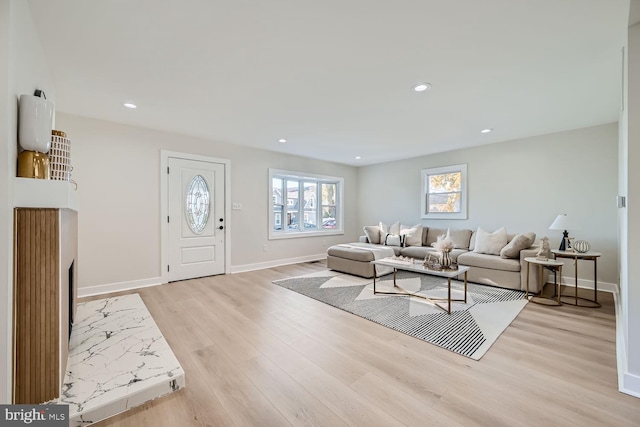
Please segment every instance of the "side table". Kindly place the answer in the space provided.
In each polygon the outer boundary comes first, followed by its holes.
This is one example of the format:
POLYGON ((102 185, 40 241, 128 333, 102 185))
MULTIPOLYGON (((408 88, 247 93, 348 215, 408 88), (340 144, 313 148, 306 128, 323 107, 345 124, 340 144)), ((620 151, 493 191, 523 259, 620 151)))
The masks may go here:
POLYGON ((589 308, 598 308, 602 306, 597 300, 597 260, 601 255, 601 253, 589 251, 584 253, 569 251, 551 250, 556 259, 561 258, 569 258, 574 260, 574 266, 575 286, 574 295, 562 295, 563 301, 564 303, 577 306, 589 308), (589 260, 594 262, 594 295, 593 299, 584 298, 578 296, 578 260, 589 260))
POLYGON ((526 297, 527 298, 532 302, 539 304, 557 306, 562 305, 561 299, 560 285, 562 281, 562 271, 563 263, 553 259, 541 260, 535 257, 527 257, 524 259, 527 263, 526 297), (544 297, 541 296, 544 289, 544 283, 542 271, 545 269, 553 271, 554 275, 554 283, 556 300, 544 297), (540 296, 531 295, 530 299, 529 285, 530 267, 531 263, 539 266, 540 272, 539 276, 540 280, 540 296), (557 280, 557 273, 560 273, 560 281, 557 280))

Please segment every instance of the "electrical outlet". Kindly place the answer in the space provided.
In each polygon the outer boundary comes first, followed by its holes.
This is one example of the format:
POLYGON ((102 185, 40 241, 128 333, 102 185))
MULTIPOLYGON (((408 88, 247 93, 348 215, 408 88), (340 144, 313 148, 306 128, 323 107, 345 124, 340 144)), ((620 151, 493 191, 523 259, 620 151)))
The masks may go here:
POLYGON ((232 210, 241 210, 242 208, 242 204, 240 203, 232 203, 232 210))
POLYGON ((267 244, 264 244, 263 247, 263 252, 267 252, 268 251, 268 247, 267 244))

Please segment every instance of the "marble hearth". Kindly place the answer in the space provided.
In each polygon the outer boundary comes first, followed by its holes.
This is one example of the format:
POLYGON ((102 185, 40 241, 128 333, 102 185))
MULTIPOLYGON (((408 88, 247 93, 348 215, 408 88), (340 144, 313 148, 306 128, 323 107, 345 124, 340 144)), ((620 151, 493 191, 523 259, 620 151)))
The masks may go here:
POLYGON ((185 373, 138 294, 133 294, 82 303, 78 303, 75 321, 70 340, 68 365, 59 403, 70 405, 70 427, 90 424, 117 414, 156 398, 180 389, 185 386, 185 373))

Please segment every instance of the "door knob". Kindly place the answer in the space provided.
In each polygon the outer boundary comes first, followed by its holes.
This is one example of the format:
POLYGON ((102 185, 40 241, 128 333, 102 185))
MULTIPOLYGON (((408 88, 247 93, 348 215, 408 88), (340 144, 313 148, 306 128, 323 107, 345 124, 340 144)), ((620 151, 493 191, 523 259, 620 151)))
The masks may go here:
POLYGON ((222 225, 218 227, 221 231, 224 227, 222 225))

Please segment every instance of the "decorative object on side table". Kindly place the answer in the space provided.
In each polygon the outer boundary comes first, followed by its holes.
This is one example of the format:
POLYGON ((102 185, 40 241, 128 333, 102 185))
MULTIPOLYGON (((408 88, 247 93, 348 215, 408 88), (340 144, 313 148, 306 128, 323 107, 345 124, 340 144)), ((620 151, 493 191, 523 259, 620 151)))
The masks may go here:
POLYGON ((578 230, 581 228, 566 214, 559 214, 553 222, 549 227, 549 229, 554 230, 563 230, 563 237, 560 244, 559 250, 563 251, 571 249, 568 230, 578 230))
POLYGON ((573 243, 573 248, 579 253, 584 253, 588 252, 591 248, 591 246, 589 242, 582 240, 578 240, 573 243))
POLYGON ((549 259, 551 252, 550 253, 549 241, 548 237, 544 236, 541 240, 542 243, 540 248, 536 254, 536 259, 539 260, 544 261, 549 259))

